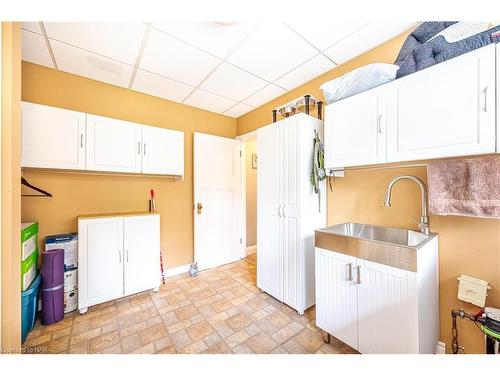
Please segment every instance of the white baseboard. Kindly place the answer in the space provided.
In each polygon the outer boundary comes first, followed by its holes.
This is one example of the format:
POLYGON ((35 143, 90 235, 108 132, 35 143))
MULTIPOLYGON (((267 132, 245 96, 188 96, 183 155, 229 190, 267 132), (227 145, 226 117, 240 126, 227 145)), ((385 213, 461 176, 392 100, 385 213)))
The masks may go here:
POLYGON ((245 252, 245 256, 246 256, 256 253, 257 249, 257 246, 255 245, 247 247, 246 246, 245 252))
POLYGON ((189 272, 189 271, 191 264, 186 264, 184 265, 183 265, 171 268, 164 270, 164 276, 167 277, 178 275, 180 274, 189 272))
POLYGON ((444 342, 438 341, 437 345, 436 343, 435 354, 446 354, 446 344, 444 342))

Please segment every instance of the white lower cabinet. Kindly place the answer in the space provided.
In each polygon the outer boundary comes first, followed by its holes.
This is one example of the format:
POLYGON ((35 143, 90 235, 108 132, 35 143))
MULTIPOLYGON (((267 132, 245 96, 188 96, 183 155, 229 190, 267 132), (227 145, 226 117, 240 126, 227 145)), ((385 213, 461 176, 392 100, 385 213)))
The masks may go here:
MULTIPOLYGON (((324 249, 316 248, 316 322, 317 326, 362 353, 392 354, 397 353, 433 353, 438 340, 438 315, 437 274, 431 270, 437 269, 437 265, 420 266, 428 270, 421 273, 404 270, 324 249)), ((435 258, 428 256, 429 262, 435 258)))
POLYGON ((78 249, 78 304, 80 313, 85 313, 89 307, 101 303, 146 290, 159 288, 160 282, 160 222, 158 214, 142 214, 80 216, 78 222, 78 234, 79 238, 78 249))

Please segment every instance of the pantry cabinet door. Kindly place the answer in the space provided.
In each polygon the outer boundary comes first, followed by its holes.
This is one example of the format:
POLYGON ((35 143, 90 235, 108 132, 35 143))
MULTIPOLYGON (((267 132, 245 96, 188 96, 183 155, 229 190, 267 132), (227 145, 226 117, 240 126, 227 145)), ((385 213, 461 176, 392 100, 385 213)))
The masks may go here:
POLYGON ((78 112, 31 103, 23 102, 21 106, 22 124, 22 147, 21 166, 26 167, 81 170, 85 170, 85 128, 86 114, 78 112))
POLYGON ((378 88, 367 91, 328 105, 325 110, 325 167, 330 168, 337 168, 382 163, 386 161, 386 138, 385 131, 386 111, 385 88, 378 88))
POLYGON ((420 71, 396 81, 391 85, 390 96, 388 102, 388 161, 392 162, 489 153, 495 152, 495 45, 490 45, 420 71))
POLYGON ((95 171, 123 172, 136 173, 141 173, 142 125, 120 120, 113 119, 94 115, 87 115, 87 169, 95 171))
POLYGON ((148 126, 143 126, 143 151, 142 173, 183 176, 184 172, 184 132, 148 126))
POLYGON ((141 216, 124 217, 124 253, 125 271, 124 280, 125 294, 128 295, 142 291, 159 287, 160 283, 160 215, 145 215, 141 216))
POLYGON ((360 353, 395 354, 400 353, 419 354, 418 325, 418 306, 417 277, 416 273, 364 260, 358 259, 355 278, 358 289, 358 323, 359 349, 360 353))
POLYGON ((78 227, 78 264, 79 266, 78 281, 79 309, 81 310, 87 307, 124 296, 123 279, 123 217, 119 218, 104 218, 85 220, 80 220, 78 227))

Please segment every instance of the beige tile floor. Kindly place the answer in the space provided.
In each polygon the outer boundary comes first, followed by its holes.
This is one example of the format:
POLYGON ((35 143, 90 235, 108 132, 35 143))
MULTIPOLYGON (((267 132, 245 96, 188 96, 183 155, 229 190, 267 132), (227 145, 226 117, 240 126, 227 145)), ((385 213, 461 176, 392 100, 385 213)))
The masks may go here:
POLYGON ((245 260, 200 273, 195 279, 185 274, 169 278, 158 293, 146 292, 89 308, 87 314, 70 313, 59 323, 44 327, 38 322, 23 346, 26 352, 49 353, 216 353, 310 353, 355 353, 353 349, 333 338, 331 345, 323 342, 322 333, 315 325, 314 307, 308 310, 300 317, 295 311, 256 288, 256 266, 245 260))

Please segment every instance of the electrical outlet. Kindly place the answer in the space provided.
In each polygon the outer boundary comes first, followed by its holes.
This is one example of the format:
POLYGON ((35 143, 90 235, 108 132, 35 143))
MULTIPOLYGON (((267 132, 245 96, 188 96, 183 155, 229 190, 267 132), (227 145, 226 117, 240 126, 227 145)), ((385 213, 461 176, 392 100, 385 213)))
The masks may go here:
POLYGON ((438 342, 435 349, 435 354, 446 354, 446 344, 440 341, 438 341, 438 342))

